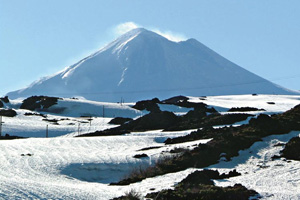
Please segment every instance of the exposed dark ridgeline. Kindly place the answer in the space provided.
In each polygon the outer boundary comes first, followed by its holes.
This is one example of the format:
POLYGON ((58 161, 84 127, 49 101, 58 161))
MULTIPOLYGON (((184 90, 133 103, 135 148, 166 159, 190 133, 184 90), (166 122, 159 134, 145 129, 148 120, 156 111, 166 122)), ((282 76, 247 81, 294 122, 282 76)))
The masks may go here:
MULTIPOLYGON (((238 199, 245 200, 259 194, 253 190, 249 190, 240 184, 236 184, 232 187, 219 187, 214 185, 213 179, 223 179, 240 175, 241 174, 235 171, 231 171, 227 174, 221 174, 217 171, 213 170, 204 170, 202 171, 196 171, 192 173, 175 186, 175 188, 147 194, 146 198, 166 200, 172 199, 177 200, 182 200, 186 199, 193 200, 205 199, 206 200, 227 200, 238 199)), ((112 200, 121 200, 130 199, 129 196, 133 194, 128 194, 121 197, 115 198, 112 200)), ((138 197, 137 193, 135 197, 138 197)))
POLYGON ((117 117, 113 119, 108 123, 111 124, 122 125, 132 120, 132 118, 125 118, 121 117, 117 117))
POLYGON ((5 103, 9 103, 10 102, 8 96, 7 96, 0 98, 0 102, 1 101, 5 103))
POLYGON ((294 137, 286 144, 284 148, 281 152, 281 157, 288 158, 286 159, 296 160, 300 161, 300 137, 294 137))
POLYGON ((13 109, 0 109, 0 116, 11 117, 15 117, 17 114, 17 112, 13 109))
POLYGON ((239 151, 250 148, 250 146, 264 137, 275 134, 285 134, 294 131, 300 130, 300 104, 292 109, 284 113, 270 116, 262 114, 257 117, 250 120, 249 124, 244 125, 237 127, 227 127, 216 129, 210 127, 202 129, 185 136, 167 140, 165 144, 183 143, 181 142, 212 138, 214 139, 205 144, 200 144, 194 149, 185 151, 183 154, 179 154, 171 158, 165 160, 162 160, 155 165, 147 168, 141 173, 123 180, 116 184, 121 184, 121 185, 133 183, 142 180, 147 177, 152 177, 168 173, 180 171, 192 167, 202 168, 218 163, 221 153, 229 160, 234 156, 237 156, 239 151))
POLYGON ((228 112, 241 112, 256 111, 265 111, 265 109, 260 109, 252 107, 234 107, 230 109, 229 108, 228 112))
POLYGON ((0 99, 0 107, 1 109, 4 105, 4 103, 9 103, 9 101, 8 96, 6 96, 1 98, 0 99))
POLYGON ((57 97, 39 96, 32 96, 24 100, 20 107, 21 109, 25 109, 33 111, 47 111, 47 109, 56 104, 57 104, 58 99, 61 99, 57 97))
MULTIPOLYGON (((147 110, 151 112, 135 120, 125 121, 128 123, 123 123, 118 127, 86 134, 80 136, 78 137, 93 136, 99 136, 120 135, 136 131, 145 131, 162 129, 165 131, 175 131, 193 129, 201 128, 202 127, 231 124, 241 121, 245 120, 249 117, 254 115, 244 114, 232 114, 222 115, 212 108, 203 103, 190 103, 182 96, 176 97, 167 100, 161 101, 156 98, 151 100, 138 102, 132 107, 141 110, 147 110), (158 103, 162 103, 166 104, 175 105, 183 107, 194 108, 193 110, 189 111, 186 115, 178 116, 171 112, 165 111, 161 111, 159 108, 158 103)), ((111 121, 117 121, 121 120, 120 118, 116 118, 111 121)))

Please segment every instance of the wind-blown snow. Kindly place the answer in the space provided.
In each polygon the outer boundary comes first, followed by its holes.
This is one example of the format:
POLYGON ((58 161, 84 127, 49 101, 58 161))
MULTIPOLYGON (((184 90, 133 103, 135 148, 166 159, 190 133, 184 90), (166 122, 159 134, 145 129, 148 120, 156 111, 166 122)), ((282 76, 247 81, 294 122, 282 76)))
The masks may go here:
POLYGON ((95 53, 81 60, 73 65, 54 75, 43 78, 35 82, 28 87, 18 91, 7 93, 11 99, 36 95, 44 95, 66 97, 82 96, 88 99, 101 101, 116 102, 123 98, 126 102, 130 102, 157 97, 162 99, 178 95, 186 95, 195 96, 212 95, 247 94, 257 93, 266 94, 296 94, 297 92, 287 90, 264 79, 240 67, 229 61, 196 40, 192 39, 180 42, 173 42, 155 33, 142 28, 138 28, 128 32, 95 53))

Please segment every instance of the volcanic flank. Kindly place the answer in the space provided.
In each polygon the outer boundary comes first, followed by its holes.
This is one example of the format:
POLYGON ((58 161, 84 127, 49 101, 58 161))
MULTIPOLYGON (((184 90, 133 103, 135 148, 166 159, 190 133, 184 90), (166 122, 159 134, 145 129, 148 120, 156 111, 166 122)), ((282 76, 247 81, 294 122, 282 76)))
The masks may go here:
POLYGON ((178 95, 201 96, 216 95, 251 94, 255 93, 260 94, 295 94, 296 92, 290 91, 272 83, 244 69, 224 58, 196 40, 192 39, 180 42, 173 42, 155 33, 142 28, 138 28, 128 32, 95 53, 66 68, 62 71, 54 75, 42 78, 32 84, 28 87, 20 90, 8 93, 9 98, 27 97, 34 95, 44 95, 64 97, 68 97, 81 96, 87 99, 93 100, 113 102, 119 101, 122 99, 127 102, 156 97, 162 99, 178 95))

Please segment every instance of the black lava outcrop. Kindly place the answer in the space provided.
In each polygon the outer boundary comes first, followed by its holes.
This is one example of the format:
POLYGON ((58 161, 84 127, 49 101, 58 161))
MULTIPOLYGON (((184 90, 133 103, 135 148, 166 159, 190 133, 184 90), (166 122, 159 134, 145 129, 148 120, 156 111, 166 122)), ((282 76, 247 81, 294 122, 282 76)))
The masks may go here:
POLYGON ((228 112, 241 112, 256 111, 265 111, 265 109, 260 109, 252 107, 234 107, 230 109, 229 108, 228 112))
POLYGON ((189 98, 181 95, 179 96, 172 97, 168 99, 162 101, 161 103, 166 104, 171 104, 175 105, 180 103, 183 102, 188 102, 186 101, 190 99, 189 98))
POLYGON ((252 196, 259 194, 253 190, 249 190, 240 184, 237 184, 232 187, 219 187, 214 185, 213 179, 221 179, 222 175, 220 175, 218 171, 210 170, 204 170, 202 171, 196 171, 192 173, 176 185, 174 189, 163 190, 158 192, 152 193, 146 195, 147 198, 153 198, 160 197, 157 199, 166 200, 171 199, 178 200, 182 200, 186 199, 193 200, 230 200, 235 199, 248 200, 252 196))
POLYGON ((150 112, 160 112, 159 106, 156 104, 160 103, 160 100, 157 98, 155 98, 151 100, 147 100, 139 101, 132 107, 138 110, 146 110, 150 112))
POLYGON ((300 137, 294 137, 286 144, 284 148, 281 152, 281 156, 287 158, 287 159, 298 160, 300 161, 300 137))
POLYGON ((205 104, 203 103, 199 103, 189 102, 189 98, 188 98, 184 96, 178 96, 165 100, 161 101, 161 105, 162 104, 176 105, 181 107, 192 108, 203 111, 211 113, 215 113, 217 112, 214 108, 210 108, 205 104))
POLYGON ((15 136, 11 136, 8 134, 3 135, 5 136, 0 136, 0 140, 7 140, 20 139, 25 138, 23 137, 15 136))
POLYGON ((113 119, 108 123, 111 124, 122 125, 130 121, 132 121, 132 118, 125 118, 121 117, 117 117, 113 119))
POLYGON ((38 111, 47 111, 47 109, 56 104, 59 98, 55 97, 39 96, 33 96, 23 100, 22 106, 21 104, 20 108, 23 109, 25 109, 33 111, 35 110, 38 111))
POLYGON ((16 111, 12 109, 0 109, 0 115, 3 116, 9 117, 13 117, 17 115, 16 111))
POLYGON ((166 131, 185 130, 217 125, 231 124, 238 121, 242 121, 246 119, 252 115, 244 114, 238 114, 222 115, 218 113, 215 113, 208 116, 202 109, 196 109, 193 111, 189 111, 186 115, 182 116, 176 116, 173 112, 163 111, 151 112, 148 114, 135 120, 128 121, 122 124, 118 127, 113 128, 102 131, 98 131, 82 135, 79 137, 90 136, 99 136, 118 135, 125 134, 130 132, 143 131, 155 130, 162 129, 166 131))
POLYGON ((102 131, 97 131, 93 133, 90 133, 82 135, 79 137, 92 136, 98 136, 117 135, 126 134, 126 133, 138 131, 144 131, 151 130, 164 129, 173 125, 177 123, 178 119, 178 118, 174 113, 166 111, 161 111, 159 112, 150 112, 149 114, 145 115, 142 117, 124 124, 118 127, 109 129, 102 131))
POLYGON ((9 99, 8 96, 4 96, 6 97, 0 98, 1 101, 5 103, 9 103, 9 99))
MULTIPOLYGON (((238 127, 227 127, 219 128, 205 127, 185 136, 166 140, 166 144, 182 143, 183 142, 196 140, 214 138, 206 144, 200 144, 195 148, 191 150, 188 150, 182 154, 177 155, 164 161, 162 161, 146 170, 149 173, 143 173, 127 181, 127 184, 143 180, 145 178, 183 170, 191 167, 202 168, 219 162, 220 155, 225 155, 226 160, 230 160, 233 156, 238 156, 238 151, 250 148, 256 141, 261 141, 263 137, 276 134, 285 134, 294 131, 300 131, 300 104, 292 109, 284 113, 270 116, 262 114, 257 117, 250 120, 249 124, 242 125, 238 127)), ((124 182, 122 179, 120 182, 124 182)))
POLYGON ((137 154, 132 157, 136 158, 145 158, 150 157, 146 154, 137 154))
POLYGON ((195 108, 194 110, 190 111, 185 115, 181 116, 178 117, 178 123, 175 124, 165 129, 167 131, 175 131, 180 130, 195 129, 199 128, 206 127, 221 125, 230 125, 235 123, 238 122, 246 120, 249 116, 250 117, 254 115, 246 114, 230 114, 222 115, 218 113, 214 113, 207 115, 206 112, 201 109, 199 109, 195 108))

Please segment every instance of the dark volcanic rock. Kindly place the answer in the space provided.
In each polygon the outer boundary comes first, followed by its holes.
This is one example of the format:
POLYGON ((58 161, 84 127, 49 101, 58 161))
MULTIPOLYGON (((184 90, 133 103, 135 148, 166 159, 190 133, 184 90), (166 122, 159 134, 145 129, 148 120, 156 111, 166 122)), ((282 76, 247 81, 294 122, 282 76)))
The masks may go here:
POLYGON ((20 139, 25 138, 23 137, 15 136, 11 136, 8 134, 3 135, 5 136, 0 136, 0 140, 7 140, 20 139))
POLYGON ((12 109, 1 109, 0 111, 0 115, 3 116, 9 117, 13 117, 17 115, 16 111, 12 109))
MULTIPOLYGON (((169 144, 180 143, 195 140, 213 138, 205 144, 200 144, 195 148, 193 149, 169 158, 163 159, 154 165, 149 167, 136 175, 120 181, 118 184, 128 184, 140 181, 146 178, 184 170, 191 167, 202 168, 218 163, 221 155, 225 155, 225 159, 229 160, 233 157, 238 155, 239 151, 250 148, 255 142, 261 141, 263 137, 275 134, 285 134, 291 131, 300 131, 300 104, 292 109, 284 113, 270 116, 266 115, 261 115, 256 118, 251 119, 249 124, 242 125, 237 127, 224 127, 220 128, 204 127, 188 135, 171 139, 169 139, 164 143, 169 144)), ((189 196, 183 197, 181 192, 178 193, 182 196, 178 199, 194 199, 194 196, 189 196)), ((228 199, 249 199, 242 195, 243 196, 228 198, 228 199)), ((227 174, 230 176, 239 174, 234 172, 231 174, 227 174)), ((216 196, 211 196, 211 199, 218 199, 216 196)), ((171 190, 166 192, 171 192, 170 194, 175 195, 171 190)), ((167 199, 172 199, 170 195, 167 199)), ((210 199, 206 197, 202 199, 210 199)), ((219 198, 222 199, 227 199, 227 198, 219 198)), ((237 187, 241 189, 243 187, 237 187)))
POLYGON ((189 102, 188 100, 189 98, 182 96, 178 96, 165 100, 164 100, 160 103, 165 104, 176 105, 182 107, 190 108, 194 108, 194 110, 203 111, 203 112, 216 113, 217 111, 213 108, 209 108, 206 104, 202 103, 197 103, 189 102))
POLYGON ((284 132, 288 132, 288 131, 287 127, 283 126, 282 123, 281 123, 276 119, 264 114, 260 114, 256 119, 254 118, 253 118, 249 121, 249 125, 255 128, 257 128, 264 131, 268 132, 270 135, 270 133, 274 134, 284 132))
POLYGON ((52 123, 56 125, 60 125, 58 124, 58 120, 56 119, 45 119, 47 118, 43 119, 43 121, 51 122, 52 123))
POLYGON ((179 121, 173 126, 166 129, 164 130, 167 131, 171 131, 182 130, 199 128, 204 127, 208 127, 220 125, 230 125, 235 123, 238 122, 246 120, 249 117, 254 115, 246 114, 230 114, 222 115, 218 113, 214 113, 206 116, 206 112, 199 111, 198 112, 196 108, 195 111, 189 111, 186 115, 182 116, 179 117, 179 121))
POLYGON ((0 102, 0 107, 1 109, 4 105, 1 100, 0 102))
POLYGON ((132 157, 136 158, 141 158, 150 157, 146 154, 137 154, 132 157))
POLYGON ((155 99, 149 100, 139 101, 132 107, 138 110, 146 110, 152 112, 159 112, 160 110, 158 105, 156 104, 161 102, 160 101, 158 98, 153 98, 155 99))
POLYGON ((274 105, 275 105, 275 102, 267 102, 267 104, 274 105))
POLYGON ((123 125, 122 128, 126 128, 126 130, 135 131, 144 131, 149 130, 164 129, 167 127, 169 127, 177 123, 178 119, 176 115, 174 113, 166 111, 161 111, 163 112, 152 112, 136 120, 129 123, 123 125))
POLYGON ((252 107, 234 107, 230 109, 229 108, 228 112, 240 112, 255 111, 265 111, 265 109, 260 109, 252 107))
POLYGON ((226 173, 220 175, 219 179, 224 179, 232 177, 240 176, 242 174, 238 172, 237 172, 235 168, 232 172, 231 170, 228 174, 224 174, 226 173))
POLYGON ((127 122, 131 121, 133 119, 131 118, 125 118, 121 117, 117 117, 113 119, 108 123, 110 124, 114 124, 121 125, 126 123, 127 122))
POLYGON ((210 179, 216 179, 220 178, 219 172, 212 170, 204 170, 202 171, 196 171, 188 176, 175 186, 174 190, 168 189, 170 190, 163 190, 159 192, 151 193, 146 195, 146 197, 151 198, 160 197, 157 199, 166 200, 171 199, 178 200, 182 200, 186 199, 193 200, 230 200, 235 199, 248 200, 252 196, 259 194, 253 190, 249 190, 240 184, 237 184, 232 187, 220 187, 214 186, 214 182, 210 179))
POLYGON ((184 96, 179 95, 181 96, 176 96, 162 101, 163 104, 171 104, 175 105, 182 102, 186 102, 189 98, 184 96))
POLYGON ((116 135, 120 135, 136 131, 144 131, 153 130, 164 129, 168 127, 172 126, 178 122, 178 119, 176 115, 171 112, 165 111, 162 111, 158 112, 152 112, 142 117, 124 124, 118 127, 109 129, 102 131, 97 131, 93 133, 83 134, 85 135, 81 135, 78 137, 93 136, 101 136, 116 135))
POLYGON ((8 96, 4 96, 6 97, 0 98, 1 102, 2 101, 5 103, 9 103, 9 101, 8 96))
POLYGON ((56 104, 57 104, 57 100, 60 99, 56 97, 38 96, 33 96, 24 100, 20 108, 22 109, 26 109, 34 111, 34 110, 41 111, 47 111, 47 109, 56 104))
POLYGON ((295 137, 293 138, 286 144, 284 149, 281 152, 281 156, 287 158, 287 159, 298 160, 300 161, 300 139, 299 137, 295 137))
POLYGON ((220 175, 218 171, 214 170, 206 170, 206 169, 202 171, 196 171, 190 174, 184 179, 181 182, 181 184, 190 184, 188 185, 193 186, 201 184, 210 185, 214 185, 214 182, 210 179, 218 179, 220 175))
POLYGON ((46 117, 46 115, 39 113, 30 113, 28 112, 23 115, 28 116, 37 116, 46 117))

